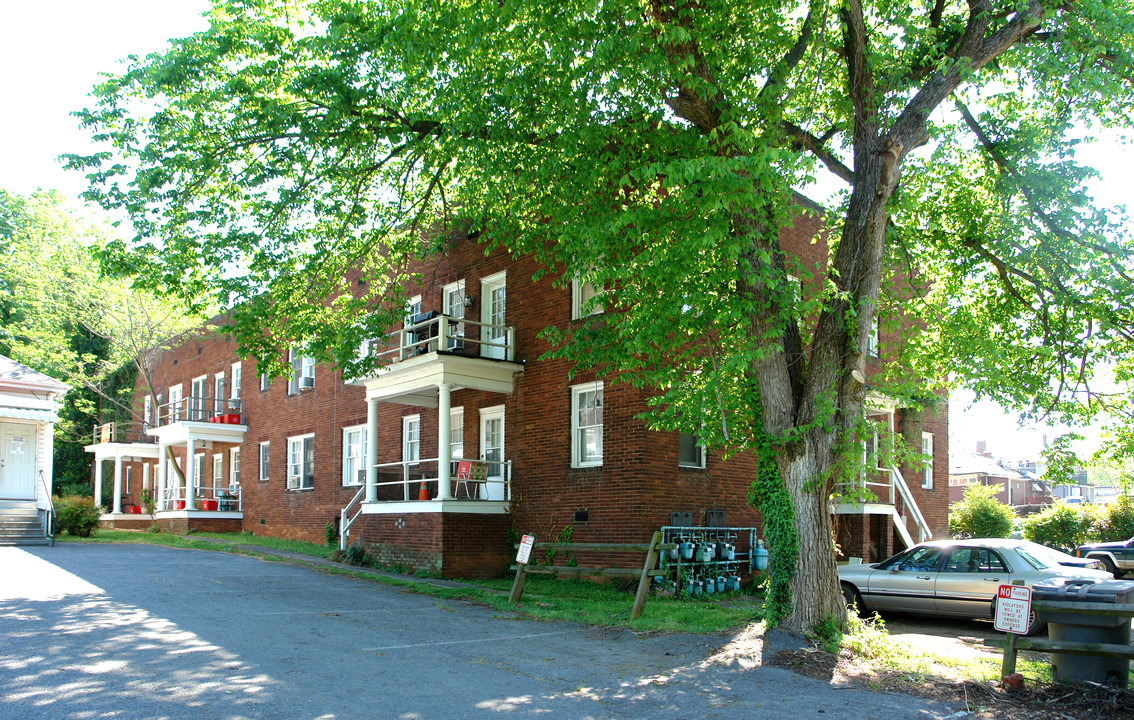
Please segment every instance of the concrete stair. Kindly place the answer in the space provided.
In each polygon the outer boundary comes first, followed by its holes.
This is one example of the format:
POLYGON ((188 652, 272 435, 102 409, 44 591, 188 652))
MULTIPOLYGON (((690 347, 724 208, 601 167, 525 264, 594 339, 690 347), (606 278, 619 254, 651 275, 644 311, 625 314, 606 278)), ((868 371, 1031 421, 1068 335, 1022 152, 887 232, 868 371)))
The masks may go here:
POLYGON ((49 544, 34 500, 0 500, 0 545, 44 545, 49 544))

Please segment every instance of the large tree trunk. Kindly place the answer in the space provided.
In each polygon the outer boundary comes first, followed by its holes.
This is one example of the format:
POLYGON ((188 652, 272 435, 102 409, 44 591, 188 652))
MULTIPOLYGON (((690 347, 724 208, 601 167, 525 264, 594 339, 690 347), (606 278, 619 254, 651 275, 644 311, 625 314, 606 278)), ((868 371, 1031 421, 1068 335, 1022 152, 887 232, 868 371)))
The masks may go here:
POLYGON ((867 341, 876 312, 889 203, 897 184, 900 150, 878 137, 859 137, 859 148, 869 150, 856 153, 856 182, 840 241, 831 263, 831 277, 840 293, 826 305, 818 323, 806 374, 791 423, 785 427, 785 382, 766 366, 758 381, 765 430, 772 436, 783 437, 792 426, 804 430, 803 438, 774 448, 775 461, 793 505, 798 548, 796 571, 790 583, 791 609, 779 625, 798 633, 829 617, 842 622, 846 616, 837 576, 829 498, 834 489, 832 473, 862 420, 865 397, 865 357, 867 341))

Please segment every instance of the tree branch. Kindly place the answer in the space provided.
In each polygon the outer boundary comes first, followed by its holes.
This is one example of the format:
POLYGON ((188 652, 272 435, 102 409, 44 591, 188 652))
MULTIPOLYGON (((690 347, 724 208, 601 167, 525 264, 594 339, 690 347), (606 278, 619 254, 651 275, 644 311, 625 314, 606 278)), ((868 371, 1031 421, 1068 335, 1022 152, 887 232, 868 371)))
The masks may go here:
POLYGON ((1106 257, 1113 271, 1129 283, 1134 284, 1134 280, 1114 258, 1111 250, 1099 244, 1091 242, 1063 228, 1039 205, 1027 184, 1013 165, 1003 155, 986 133, 964 103, 958 100, 955 104, 969 128, 998 167, 1015 179, 1026 200, 1030 212, 1051 232, 1060 238, 1097 252, 1106 257))
POLYGON ((784 129, 792 139, 794 147, 806 150, 812 154, 824 164, 831 172, 850 185, 854 185, 854 171, 847 166, 832 152, 825 146, 828 136, 824 138, 818 137, 789 121, 784 120, 782 124, 784 129))

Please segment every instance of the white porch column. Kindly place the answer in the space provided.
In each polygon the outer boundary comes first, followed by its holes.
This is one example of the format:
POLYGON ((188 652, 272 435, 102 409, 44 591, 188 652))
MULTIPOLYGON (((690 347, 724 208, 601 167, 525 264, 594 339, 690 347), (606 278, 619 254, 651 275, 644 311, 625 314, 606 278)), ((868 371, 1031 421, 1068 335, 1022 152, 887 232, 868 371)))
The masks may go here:
POLYGON ((166 509, 166 489, 167 481, 166 472, 168 463, 167 454, 167 446, 159 444, 158 463, 156 471, 157 476, 156 480, 155 503, 156 510, 160 511, 166 509))
POLYGON ((195 484, 196 465, 195 456, 195 442, 193 436, 189 434, 187 440, 186 470, 185 473, 185 510, 193 509, 193 503, 196 491, 195 484))
POLYGON ((372 398, 367 400, 367 439, 366 468, 366 485, 365 502, 377 502, 377 476, 378 442, 377 438, 378 430, 378 408, 379 400, 372 398))
POLYGON ((451 455, 450 430, 451 384, 443 382, 438 385, 439 394, 438 403, 438 499, 448 499, 452 497, 451 486, 451 455))
POLYGON ((47 493, 49 497, 53 494, 53 430, 54 424, 50 423, 45 426, 44 439, 44 458, 43 469, 47 488, 39 488, 47 493))
POLYGON ((120 453, 116 453, 115 458, 113 484, 113 492, 111 512, 115 514, 121 514, 122 474, 122 457, 120 453))
POLYGON ((103 458, 96 453, 95 462, 94 498, 94 502, 97 507, 101 504, 103 473, 103 458))

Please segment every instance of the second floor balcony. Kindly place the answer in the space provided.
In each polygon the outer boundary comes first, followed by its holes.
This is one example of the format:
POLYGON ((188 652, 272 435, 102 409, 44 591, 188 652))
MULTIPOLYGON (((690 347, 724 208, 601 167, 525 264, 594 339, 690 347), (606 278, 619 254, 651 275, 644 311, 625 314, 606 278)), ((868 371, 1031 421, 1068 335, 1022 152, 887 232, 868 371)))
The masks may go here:
POLYGON ((95 425, 92 434, 92 444, 96 445, 106 443, 129 444, 154 444, 157 439, 145 432, 150 427, 144 423, 126 422, 109 422, 95 425))
POLYGON ((182 422, 202 422, 239 425, 243 425, 243 401, 238 398, 222 398, 195 395, 183 398, 174 398, 158 407, 158 426, 164 426, 182 422))

